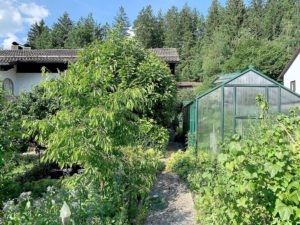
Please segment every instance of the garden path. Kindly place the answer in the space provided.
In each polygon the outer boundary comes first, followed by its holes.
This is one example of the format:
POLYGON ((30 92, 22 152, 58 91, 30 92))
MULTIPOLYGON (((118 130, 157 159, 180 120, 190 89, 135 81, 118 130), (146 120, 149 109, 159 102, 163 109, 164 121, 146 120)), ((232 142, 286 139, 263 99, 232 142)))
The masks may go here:
MULTIPOLYGON (((153 188, 151 195, 150 201, 151 203, 149 215, 144 225, 192 225, 196 224, 195 220, 195 216, 194 205, 191 193, 189 191, 186 186, 179 178, 176 174, 163 170, 159 176, 153 188)), ((170 157, 170 155, 181 147, 178 143, 170 143, 167 151, 166 157, 163 161, 170 157)))

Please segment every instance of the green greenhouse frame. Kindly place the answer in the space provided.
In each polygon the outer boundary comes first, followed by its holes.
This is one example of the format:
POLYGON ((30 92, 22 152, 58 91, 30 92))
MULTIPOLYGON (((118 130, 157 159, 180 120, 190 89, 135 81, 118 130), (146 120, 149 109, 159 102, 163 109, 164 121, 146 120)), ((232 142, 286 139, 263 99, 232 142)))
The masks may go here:
POLYGON ((269 104, 269 113, 273 114, 284 113, 288 113, 293 106, 300 106, 300 95, 290 90, 274 80, 251 67, 248 69, 240 73, 212 89, 196 97, 194 100, 183 107, 183 132, 188 138, 189 147, 214 153, 218 152, 218 143, 223 142, 225 137, 229 137, 237 133, 244 135, 256 119, 258 119, 259 109, 256 105, 256 96, 261 93, 269 104))

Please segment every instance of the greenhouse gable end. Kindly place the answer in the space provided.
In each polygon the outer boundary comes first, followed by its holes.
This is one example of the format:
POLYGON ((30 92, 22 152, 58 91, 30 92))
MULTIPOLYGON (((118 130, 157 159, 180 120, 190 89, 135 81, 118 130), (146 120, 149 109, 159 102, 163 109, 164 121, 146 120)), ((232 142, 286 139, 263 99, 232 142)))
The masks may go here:
POLYGON ((219 85, 205 93, 197 96, 195 100, 184 107, 183 112, 183 129, 186 135, 189 134, 189 146, 213 153, 217 153, 218 149, 217 144, 223 141, 225 137, 229 137, 236 133, 243 135, 246 134, 248 129, 258 117, 260 108, 256 106, 256 98, 259 94, 263 95, 269 105, 269 113, 275 114, 282 113, 288 113, 293 106, 300 106, 300 96, 285 87, 274 80, 261 73, 253 68, 249 68, 227 81, 219 85))

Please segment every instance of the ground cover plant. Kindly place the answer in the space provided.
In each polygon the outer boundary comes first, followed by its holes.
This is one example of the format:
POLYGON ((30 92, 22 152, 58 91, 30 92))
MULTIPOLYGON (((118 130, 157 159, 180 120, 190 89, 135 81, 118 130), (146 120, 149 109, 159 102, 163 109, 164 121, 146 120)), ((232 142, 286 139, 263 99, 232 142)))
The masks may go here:
MULTIPOLYGON (((199 151, 197 157, 192 150, 185 152, 179 152, 173 155, 168 163, 167 168, 176 172, 186 181, 195 194, 198 218, 201 224, 298 224, 300 220, 299 214, 300 210, 299 200, 300 174, 299 154, 300 144, 300 126, 299 107, 292 110, 290 115, 281 115, 274 119, 266 118, 268 114, 262 114, 262 120, 259 126, 255 128, 254 132, 242 138, 238 135, 234 136, 221 145, 221 154, 215 156, 199 151)), ((269 107, 260 99, 264 111, 269 107)))
POLYGON ((166 64, 150 52, 145 50, 134 40, 123 37, 118 31, 113 30, 105 41, 97 42, 81 52, 76 63, 70 65, 67 71, 57 79, 41 84, 41 99, 37 96, 31 96, 37 106, 47 103, 43 98, 55 99, 56 107, 47 109, 43 116, 34 116, 23 121, 23 128, 27 132, 22 136, 28 139, 33 138, 36 143, 45 148, 42 155, 41 163, 54 163, 61 168, 71 168, 75 166, 82 169, 80 174, 64 179, 58 187, 49 189, 39 196, 34 196, 32 192, 23 193, 17 198, 4 204, 1 219, 4 224, 59 224, 71 221, 76 224, 138 224, 141 220, 145 210, 143 205, 160 168, 159 158, 166 147, 168 139, 167 129, 162 126, 167 125, 174 117, 173 109, 175 102, 176 87, 174 78, 166 64), (59 217, 59 212, 64 204, 64 209, 70 209, 71 215, 59 217))

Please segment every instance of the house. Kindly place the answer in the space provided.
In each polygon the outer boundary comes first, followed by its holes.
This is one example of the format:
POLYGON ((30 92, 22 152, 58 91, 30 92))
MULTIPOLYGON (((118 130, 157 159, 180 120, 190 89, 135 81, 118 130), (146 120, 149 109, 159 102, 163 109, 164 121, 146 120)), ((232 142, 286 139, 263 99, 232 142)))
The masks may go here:
POLYGON ((168 64, 170 68, 172 74, 175 74, 175 70, 176 66, 180 61, 179 55, 176 48, 156 48, 152 49, 152 51, 168 64))
POLYGON ((300 46, 299 48, 295 53, 292 58, 286 66, 280 75, 277 80, 282 82, 283 80, 284 86, 295 92, 300 93, 300 46))
MULTIPOLYGON (((29 47, 22 47, 14 42, 11 50, 0 50, 0 80, 2 80, 2 85, 4 90, 14 95, 18 95, 22 90, 26 91, 30 91, 32 87, 37 85, 42 81, 40 80, 47 79, 41 75, 41 68, 46 67, 48 74, 48 80, 59 75, 58 71, 62 72, 66 70, 69 62, 75 62, 77 58, 77 54, 79 50, 71 49, 35 49, 33 50, 29 47)), ((176 49, 153 49, 153 51, 167 63, 174 74, 176 64, 179 63, 179 57, 176 49)))

